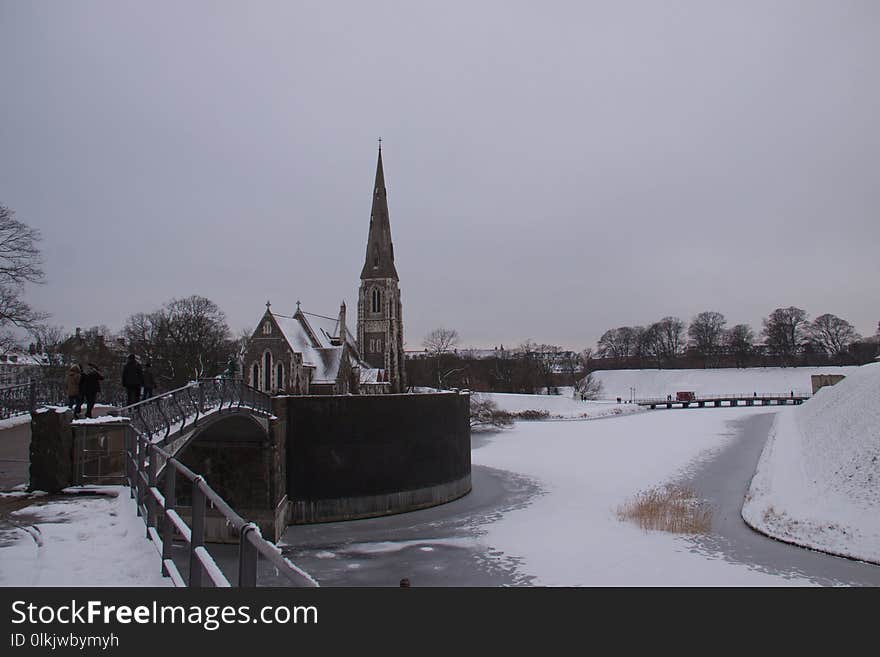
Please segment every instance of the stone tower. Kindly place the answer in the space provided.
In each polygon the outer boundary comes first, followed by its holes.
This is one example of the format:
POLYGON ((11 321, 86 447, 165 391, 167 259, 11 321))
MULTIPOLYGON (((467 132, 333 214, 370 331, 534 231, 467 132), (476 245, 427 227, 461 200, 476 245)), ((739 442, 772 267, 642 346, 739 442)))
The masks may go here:
POLYGON ((384 370, 393 392, 405 392, 402 309, 398 275, 395 267, 380 142, 365 261, 360 278, 357 329, 359 350, 363 359, 373 367, 384 370))

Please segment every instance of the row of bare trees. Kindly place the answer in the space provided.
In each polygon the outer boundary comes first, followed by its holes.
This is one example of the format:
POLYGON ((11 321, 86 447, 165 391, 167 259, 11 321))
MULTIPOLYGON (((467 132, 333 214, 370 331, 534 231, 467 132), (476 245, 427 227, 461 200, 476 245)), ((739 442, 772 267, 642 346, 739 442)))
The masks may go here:
POLYGON ((462 387, 500 392, 513 392, 534 393, 542 389, 550 390, 561 385, 572 385, 585 373, 585 365, 592 357, 591 349, 579 353, 551 344, 540 344, 531 340, 527 340, 515 348, 496 350, 492 357, 476 356, 471 350, 459 350, 460 340, 459 333, 455 329, 439 328, 430 332, 423 340, 424 356, 419 359, 409 359, 407 377, 412 386, 430 386, 439 390, 451 387, 462 387))
POLYGON ((763 320, 762 345, 757 342, 755 332, 747 324, 737 324, 728 329, 726 319, 722 313, 714 311, 702 312, 693 317, 689 325, 677 317, 666 317, 648 326, 626 326, 608 330, 599 338, 597 353, 601 358, 645 360, 659 367, 669 364, 689 352, 701 359, 705 367, 718 367, 723 356, 732 358, 737 366, 744 366, 756 351, 775 357, 783 364, 792 364, 804 354, 822 355, 835 362, 843 360, 853 345, 863 340, 851 323, 832 314, 823 314, 809 322, 806 311, 792 306, 775 310, 763 320))

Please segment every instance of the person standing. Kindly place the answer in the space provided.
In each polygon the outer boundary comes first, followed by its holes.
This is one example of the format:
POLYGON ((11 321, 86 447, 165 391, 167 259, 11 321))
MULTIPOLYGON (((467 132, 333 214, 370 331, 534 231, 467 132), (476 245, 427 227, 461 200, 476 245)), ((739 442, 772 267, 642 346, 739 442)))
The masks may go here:
POLYGON ((80 384, 82 376, 82 369, 78 363, 74 363, 70 367, 66 375, 66 390, 68 398, 68 405, 70 409, 74 411, 74 418, 78 418, 81 403, 80 384))
POLYGON ((80 381, 80 390, 81 396, 76 409, 75 414, 77 417, 81 406, 83 396, 86 402, 86 417, 91 418, 97 395, 100 390, 100 381, 105 379, 95 364, 89 362, 87 371, 82 377, 80 381))
POLYGON ((143 370, 143 393, 142 398, 145 400, 152 397, 155 386, 155 379, 154 374, 151 368, 151 362, 148 360, 145 364, 143 370))
POLYGON ((144 382, 143 371, 134 354, 129 354, 127 362, 122 371, 122 384, 127 393, 127 401, 126 406, 130 406, 140 401, 140 392, 144 382))

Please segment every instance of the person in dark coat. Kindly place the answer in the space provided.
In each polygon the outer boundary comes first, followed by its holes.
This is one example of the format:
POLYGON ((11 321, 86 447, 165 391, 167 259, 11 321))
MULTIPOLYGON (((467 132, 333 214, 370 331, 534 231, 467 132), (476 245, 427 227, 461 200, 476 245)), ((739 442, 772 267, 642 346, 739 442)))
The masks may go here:
POLYGON ((144 366, 143 371, 143 394, 142 398, 145 400, 152 397, 155 386, 155 378, 151 366, 151 362, 147 361, 144 366))
POLYGON ((75 410, 74 418, 78 418, 79 409, 81 408, 80 382, 82 377, 82 369, 78 363, 74 363, 69 369, 66 376, 66 390, 68 398, 68 404, 71 410, 75 410))
POLYGON ((122 371, 122 384, 127 392, 127 407, 140 401, 140 392, 144 382, 143 371, 134 354, 129 354, 127 362, 122 371))
MULTIPOLYGON (((100 381, 105 379, 95 364, 89 362, 87 370, 82 376, 80 383, 81 402, 84 396, 86 403, 86 417, 91 418, 97 395, 100 390, 100 381)), ((80 406, 79 403, 74 415, 79 415, 80 406)))

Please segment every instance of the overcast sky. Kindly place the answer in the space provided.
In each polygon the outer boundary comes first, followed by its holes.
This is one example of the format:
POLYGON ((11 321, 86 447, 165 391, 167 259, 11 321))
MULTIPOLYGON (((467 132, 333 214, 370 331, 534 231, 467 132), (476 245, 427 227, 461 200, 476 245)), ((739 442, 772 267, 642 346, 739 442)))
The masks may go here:
POLYGON ((760 330, 761 319, 780 306, 799 305, 811 316, 834 312, 872 336, 880 315, 880 3, 841 1, 665 1, 269 2, 0 2, 0 201, 42 232, 48 282, 27 298, 67 329, 103 324, 118 330, 132 313, 154 309, 170 299, 200 293, 224 309, 232 330, 255 327, 268 298, 277 312, 292 313, 299 298, 305 310, 334 315, 342 299, 355 308, 369 220, 378 139, 381 135, 396 260, 402 290, 406 347, 417 348, 432 327, 456 328, 467 346, 514 345, 527 339, 579 348, 592 346, 605 329, 713 310, 760 330))

